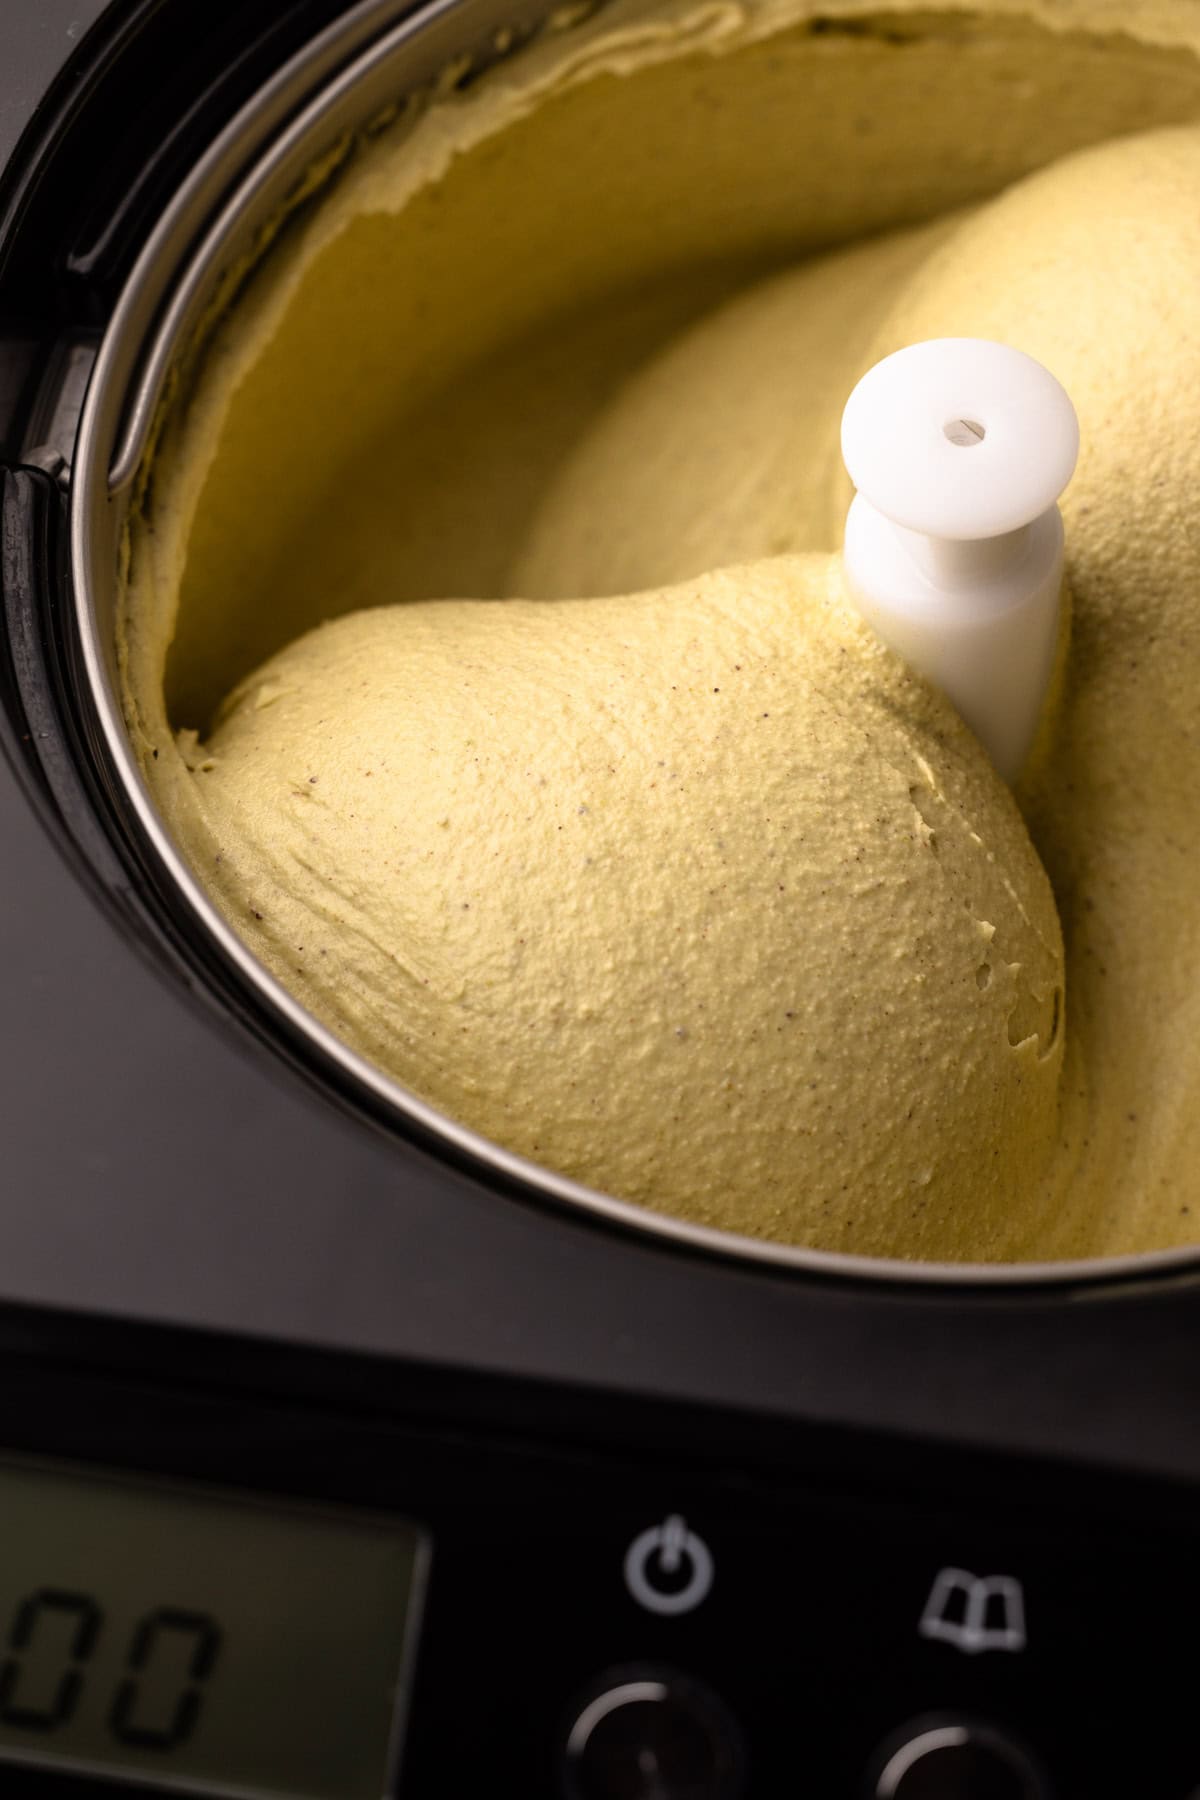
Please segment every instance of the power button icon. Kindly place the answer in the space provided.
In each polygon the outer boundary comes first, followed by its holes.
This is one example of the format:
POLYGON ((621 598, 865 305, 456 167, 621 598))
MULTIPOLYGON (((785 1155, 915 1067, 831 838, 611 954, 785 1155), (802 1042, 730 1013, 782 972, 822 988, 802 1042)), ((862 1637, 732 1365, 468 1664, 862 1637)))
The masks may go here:
POLYGON ((645 1609, 660 1615, 681 1615, 699 1606, 711 1589, 714 1575, 713 1557, 705 1541, 689 1529, 681 1515, 671 1515, 661 1524, 639 1534, 630 1545, 624 1561, 625 1582, 632 1598, 645 1609))

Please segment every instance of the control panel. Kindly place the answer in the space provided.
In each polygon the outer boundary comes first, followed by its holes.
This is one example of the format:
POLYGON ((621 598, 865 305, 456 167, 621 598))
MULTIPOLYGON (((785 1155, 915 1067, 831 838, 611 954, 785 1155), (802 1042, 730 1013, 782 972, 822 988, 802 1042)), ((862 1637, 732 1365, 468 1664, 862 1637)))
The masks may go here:
MULTIPOLYGON (((472 1738, 493 1748, 520 1739, 519 1761, 537 1792, 563 1800, 1082 1800, 1138 1795, 1139 1800, 1194 1800, 1200 1781, 1200 1745, 1178 1633, 1200 1604, 1200 1546, 1193 1537, 1041 1506, 1035 1488, 990 1510, 943 1492, 918 1501, 886 1489, 854 1495, 752 1490, 740 1481, 706 1491, 683 1480, 610 1494, 607 1518, 593 1511, 596 1493, 505 1542, 482 1521, 453 1576, 511 1622, 517 1680, 500 1682, 472 1657, 472 1738)), ((413 1722, 413 1778, 433 1746, 423 1729, 420 1679, 413 1722)), ((468 1746, 447 1791, 481 1772, 468 1746)), ((430 1657, 451 1654, 430 1616, 430 1657)))
POLYGON ((0 1800, 84 1800, 192 1794, 199 1800, 427 1800, 511 1794, 538 1800, 1200 1800, 1200 1745, 1189 1627, 1200 1614, 1200 1527, 1187 1490, 856 1438, 813 1438, 618 1396, 556 1395, 527 1384, 507 1399, 457 1383, 424 1394, 418 1377, 385 1367, 300 1364, 264 1351, 271 1385, 259 1385, 252 1346, 175 1368, 139 1331, 129 1338, 144 1372, 116 1374, 23 1350, 8 1353, 0 1393, 0 1800))

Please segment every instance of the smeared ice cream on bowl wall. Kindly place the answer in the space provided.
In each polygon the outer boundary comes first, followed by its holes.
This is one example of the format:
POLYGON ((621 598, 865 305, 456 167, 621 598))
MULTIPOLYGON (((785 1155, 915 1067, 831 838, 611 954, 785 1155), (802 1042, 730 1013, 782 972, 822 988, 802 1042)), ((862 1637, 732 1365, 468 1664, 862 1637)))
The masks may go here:
POLYGON ((1190 515, 1200 431, 1180 402, 1200 378, 1200 6, 1047 4, 922 12, 781 3, 658 7, 618 4, 563 20, 471 85, 442 87, 364 145, 265 258, 161 419, 152 474, 131 527, 121 625, 126 717, 157 805, 212 897, 252 952, 316 1019, 438 1112, 544 1168, 647 1209, 765 1241, 911 1261, 1014 1262, 1117 1255, 1192 1243, 1197 1235, 1196 824, 1197 539, 1190 515), (945 337, 990 339, 1036 356, 1066 387, 1080 416, 1080 465, 1065 498, 1067 596, 1052 685, 1032 752, 1011 787, 948 699, 868 629, 848 592, 840 550, 850 491, 838 451, 841 408, 865 370, 902 346, 945 337))

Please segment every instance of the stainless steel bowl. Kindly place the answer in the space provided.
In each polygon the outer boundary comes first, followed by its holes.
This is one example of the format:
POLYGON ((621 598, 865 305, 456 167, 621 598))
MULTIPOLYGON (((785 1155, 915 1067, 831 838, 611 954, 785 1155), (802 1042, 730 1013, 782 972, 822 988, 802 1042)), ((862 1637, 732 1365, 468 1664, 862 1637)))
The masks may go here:
POLYGON ((401 0, 363 0, 281 71, 232 122, 193 171, 151 236, 114 313, 96 364, 77 439, 71 494, 72 583, 92 705, 111 773, 123 792, 142 838, 167 875, 177 898, 276 1017, 304 1035, 318 1053, 401 1120, 408 1120, 478 1166, 548 1200, 677 1245, 794 1270, 904 1283, 972 1283, 982 1287, 1106 1280, 1196 1265, 1200 1248, 1070 1262, 999 1265, 904 1263, 778 1245, 705 1228, 614 1199, 511 1154, 440 1113, 354 1052, 302 1008, 250 953, 212 903, 165 827, 141 773, 123 718, 116 652, 122 535, 176 375, 196 354, 199 323, 232 299, 236 274, 302 190, 304 175, 323 158, 335 169, 356 137, 390 120, 402 98, 429 85, 457 58, 475 72, 518 49, 545 17, 545 6, 528 0, 439 0, 413 13, 401 0))

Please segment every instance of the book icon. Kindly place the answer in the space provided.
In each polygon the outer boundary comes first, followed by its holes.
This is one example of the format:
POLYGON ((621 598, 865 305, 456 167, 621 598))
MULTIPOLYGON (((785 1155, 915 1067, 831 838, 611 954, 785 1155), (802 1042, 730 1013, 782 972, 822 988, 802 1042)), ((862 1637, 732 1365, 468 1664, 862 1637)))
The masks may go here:
POLYGON ((1022 1585, 1015 1577, 1004 1575, 977 1576, 959 1567, 945 1567, 937 1574, 918 1625, 920 1636, 949 1644, 968 1655, 990 1650, 1021 1652, 1026 1646, 1025 1612, 1022 1585))

